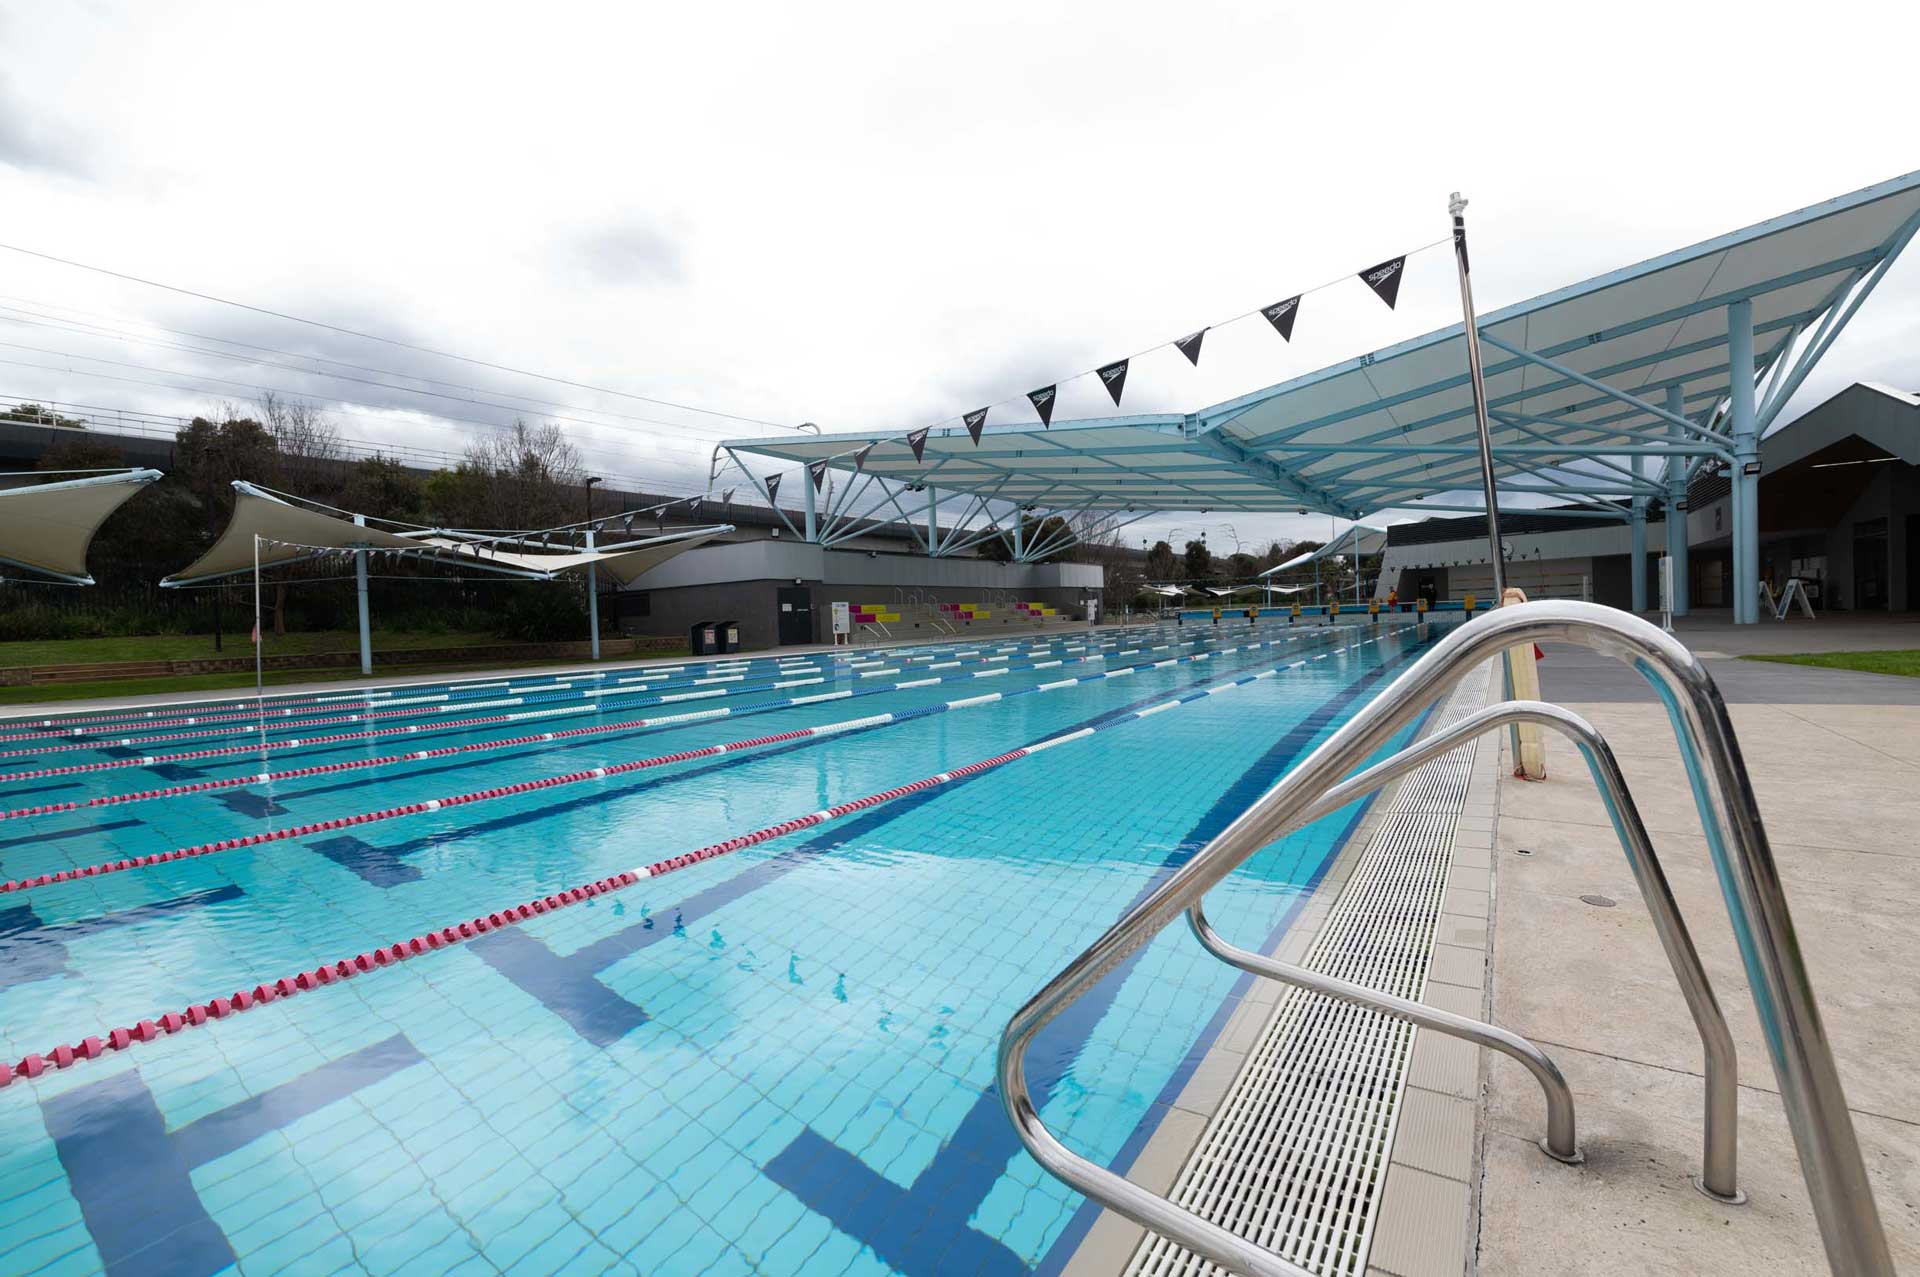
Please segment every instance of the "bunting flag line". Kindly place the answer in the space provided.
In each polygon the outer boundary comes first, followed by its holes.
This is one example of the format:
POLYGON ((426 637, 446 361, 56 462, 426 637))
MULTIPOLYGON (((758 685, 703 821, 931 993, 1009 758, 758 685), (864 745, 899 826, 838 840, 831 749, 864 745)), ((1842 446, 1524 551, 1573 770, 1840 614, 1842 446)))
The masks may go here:
POLYGON ((782 476, 776 473, 768 477, 765 482, 769 505, 774 507, 782 476))
POLYGON ((1360 277, 1391 310, 1395 307, 1406 258, 1404 254, 1360 272, 1360 277))
MULTIPOLYGON (((1389 309, 1395 309, 1408 253, 1403 253, 1356 274, 1389 309)), ((1291 343, 1299 308, 1306 293, 1317 292, 1351 277, 1341 276, 1258 310, 1285 342, 1291 343)), ((1094 369, 1117 409, 1120 405, 1131 360, 1129 356, 1094 369)), ((1026 392, 1027 398, 1045 428, 1050 428, 1057 403, 1058 382, 1026 392)), ((1192 365, 1197 368, 1208 326, 1170 342, 1192 365)), ((974 445, 978 448, 992 404, 963 414, 961 419, 974 445)), ((922 463, 932 427, 924 427, 903 435, 917 463, 922 463)), ((854 473, 861 473, 870 452, 881 440, 872 440, 851 452, 854 473)), ((807 464, 816 489, 822 486, 826 469, 834 457, 807 464)), ((770 503, 777 491, 781 477, 776 475, 765 481, 770 503)), ((1455 247, 1464 264, 1465 246, 1456 229, 1455 247)), ((1443 239, 1413 251, 1424 251, 1448 242, 1443 239)), ((734 489, 728 489, 724 497, 730 506, 734 489)))
POLYGON ((1263 308, 1260 313, 1266 318, 1282 338, 1289 344, 1301 298, 1300 294, 1290 298, 1263 308))
POLYGON ((1043 428, 1050 428, 1052 414, 1055 402, 1057 385, 1050 385, 1028 392, 1027 396, 1043 424, 1043 428))

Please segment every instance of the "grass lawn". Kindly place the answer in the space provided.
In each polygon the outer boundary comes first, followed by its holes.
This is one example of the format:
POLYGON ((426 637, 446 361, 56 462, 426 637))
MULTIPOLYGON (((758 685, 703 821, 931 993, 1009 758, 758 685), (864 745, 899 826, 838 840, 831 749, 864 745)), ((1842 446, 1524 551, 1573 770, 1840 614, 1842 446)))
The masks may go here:
POLYGON ((1920 678, 1920 649, 1895 649, 1889 650, 1803 654, 1745 654, 1741 659, 1920 678))
MULTIPOLYGON (((251 657, 250 622, 225 636, 223 649, 216 652, 211 635, 177 635, 0 642, 0 668, 26 666, 216 657, 251 657)), ((358 651, 358 632, 343 630, 267 635, 265 652, 272 654, 358 651)), ((434 633, 376 631, 373 636, 374 651, 439 647, 458 647, 474 644, 496 644, 503 641, 489 634, 456 632, 434 633)))
MULTIPOLYGON (((212 693, 233 689, 250 689, 255 686, 252 674, 212 674, 11 687, 0 687, 0 706, 97 698, 129 698, 156 694, 198 692, 212 693)), ((376 640, 375 677, 423 677, 438 674, 528 668, 527 662, 474 662, 381 667, 378 660, 379 645, 376 640)), ((264 677, 267 685, 331 682, 358 682, 362 677, 357 667, 332 667, 319 669, 270 671, 264 677)), ((676 650, 650 651, 614 658, 620 662, 670 659, 688 654, 684 644, 676 650)), ((536 668, 594 664, 589 659, 574 661, 557 660, 537 662, 536 668)))

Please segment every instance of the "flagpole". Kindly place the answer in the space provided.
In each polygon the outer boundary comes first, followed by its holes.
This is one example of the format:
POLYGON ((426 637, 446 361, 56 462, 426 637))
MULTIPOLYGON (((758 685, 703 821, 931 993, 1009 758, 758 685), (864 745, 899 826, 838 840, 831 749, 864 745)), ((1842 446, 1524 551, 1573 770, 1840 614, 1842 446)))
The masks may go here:
POLYGON ((1498 607, 1503 603, 1506 582, 1498 511, 1482 360, 1471 286, 1464 214, 1468 201, 1455 191, 1450 200, 1454 244, 1464 319, 1463 325, 1475 414, 1494 594, 1491 606, 1498 607))
POLYGON ((255 533, 253 537, 254 616, 253 635, 256 663, 256 689, 257 731, 260 747, 262 774, 267 771, 267 745, 265 740, 264 723, 263 647, 261 625, 260 535, 255 533))

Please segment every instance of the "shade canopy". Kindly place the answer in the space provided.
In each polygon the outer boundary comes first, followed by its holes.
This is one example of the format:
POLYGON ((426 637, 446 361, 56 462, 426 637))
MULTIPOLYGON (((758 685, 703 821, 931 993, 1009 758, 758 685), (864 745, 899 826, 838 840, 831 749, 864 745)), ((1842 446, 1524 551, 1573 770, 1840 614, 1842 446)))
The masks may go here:
MULTIPOLYGON (((1920 174, 1909 174, 1480 316, 1496 473, 1505 490, 1554 498, 1621 490, 1625 460, 1607 469, 1585 459, 1655 454, 1693 459, 1730 456, 1722 408, 1736 378, 1760 379, 1757 417, 1761 434, 1920 224, 1920 174), (1729 308, 1750 307, 1754 367, 1732 368, 1729 308)), ((1457 324, 1195 412, 986 427, 976 443, 963 426, 934 427, 918 459, 902 431, 747 439, 725 445, 734 453, 853 469, 856 450, 863 471, 892 480, 1027 505, 1115 509, 1330 513, 1348 518, 1478 486, 1479 464, 1463 327, 1457 324)))
POLYGON ((162 478, 161 471, 136 469, 0 490, 0 565, 28 571, 71 584, 93 585, 86 562, 91 541, 105 519, 148 484, 162 478))
POLYGON ((1259 574, 1266 577, 1306 566, 1327 557, 1350 554, 1359 557, 1382 554, 1386 546, 1388 534, 1384 529, 1356 523, 1325 544, 1313 550, 1293 557, 1259 574))
POLYGON ((592 567, 624 585, 654 567, 732 529, 730 524, 680 530, 584 552, 532 553, 522 539, 474 537, 433 530, 368 525, 338 511, 306 505, 242 481, 234 481, 235 508, 226 528, 200 559, 160 582, 165 587, 194 585, 254 571, 255 566, 266 568, 305 560, 329 551, 362 549, 400 553, 463 569, 475 569, 529 579, 551 579, 592 567), (502 540, 515 547, 502 549, 502 540))

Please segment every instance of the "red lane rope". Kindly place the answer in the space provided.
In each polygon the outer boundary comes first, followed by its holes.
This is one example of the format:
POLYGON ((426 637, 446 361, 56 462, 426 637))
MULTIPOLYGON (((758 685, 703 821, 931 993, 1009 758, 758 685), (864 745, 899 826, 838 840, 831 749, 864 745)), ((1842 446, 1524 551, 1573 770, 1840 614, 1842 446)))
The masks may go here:
POLYGON ((35 1079, 51 1069, 57 1070, 195 1027, 461 943, 492 930, 508 926, 711 859, 1006 764, 1034 752, 1032 747, 1024 747, 953 770, 840 804, 699 849, 382 946, 312 968, 164 1013, 27 1056, 0 1070, 0 1090, 19 1078, 35 1079))
MULTIPOLYGON (((301 767, 246 776, 161 787, 147 790, 53 803, 0 812, 0 821, 196 793, 273 781, 349 771, 402 762, 423 760, 624 730, 635 730, 656 724, 659 720, 645 718, 466 744, 413 751, 400 754, 301 767)), ((810 733, 803 731, 784 736, 736 742, 713 749, 736 749, 810 733)), ((702 757, 707 751, 697 751, 684 757, 702 757)), ((304 743, 313 744, 331 738, 314 738, 304 743)), ((0 892, 8 888, 0 883, 0 892)))
MULTIPOLYGON (((616 775, 816 735, 815 728, 802 729, 673 753, 388 808, 118 860, 42 874, 28 878, 0 882, 0 894, 145 867, 349 827, 616 775)), ((304 774, 345 769, 343 764, 331 764, 288 774, 304 774)), ((200 788, 211 788, 219 782, 201 782, 200 788)))

